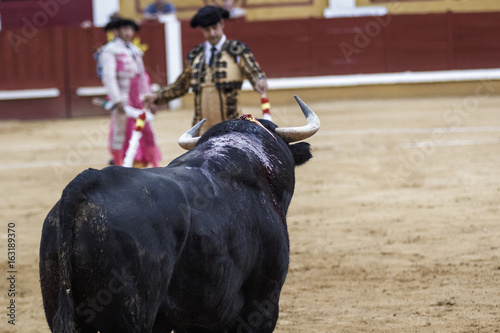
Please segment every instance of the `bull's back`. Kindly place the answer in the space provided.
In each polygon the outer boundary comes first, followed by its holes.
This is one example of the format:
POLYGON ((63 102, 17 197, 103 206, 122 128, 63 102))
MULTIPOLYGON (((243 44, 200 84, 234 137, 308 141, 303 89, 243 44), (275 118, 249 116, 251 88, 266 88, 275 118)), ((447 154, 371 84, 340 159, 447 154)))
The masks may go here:
MULTIPOLYGON (((81 325, 96 323, 102 325, 109 324, 109 316, 138 313, 144 317, 133 319, 140 321, 152 321, 147 316, 155 313, 159 305, 175 263, 176 258, 183 247, 188 229, 187 220, 183 215, 177 213, 179 207, 186 203, 183 193, 170 178, 133 169, 115 168, 108 168, 101 171, 93 170, 93 186, 85 187, 68 203, 69 198, 60 201, 51 211, 44 222, 40 252, 40 272, 45 309, 47 318, 50 324, 56 310, 61 268, 58 258, 58 250, 61 246, 61 227, 70 225, 72 230, 71 263, 71 295, 76 305, 76 321, 81 325), (65 205, 73 205, 75 201, 79 202, 71 216, 71 221, 61 221, 60 214, 65 205)), ((85 184, 90 174, 84 172, 74 180, 85 184)), ((96 327, 105 330, 105 325, 96 327)))
POLYGON ((113 170, 103 169, 103 184, 87 194, 87 202, 80 208, 79 216, 75 216, 74 242, 75 272, 84 284, 87 279, 91 281, 100 280, 100 286, 94 288, 96 292, 110 283, 110 279, 118 273, 124 272, 128 278, 137 282, 138 288, 146 291, 152 288, 159 290, 165 289, 159 285, 167 282, 179 253, 183 248, 190 222, 177 210, 186 202, 182 191, 170 177, 146 172, 142 170, 118 168, 113 170))

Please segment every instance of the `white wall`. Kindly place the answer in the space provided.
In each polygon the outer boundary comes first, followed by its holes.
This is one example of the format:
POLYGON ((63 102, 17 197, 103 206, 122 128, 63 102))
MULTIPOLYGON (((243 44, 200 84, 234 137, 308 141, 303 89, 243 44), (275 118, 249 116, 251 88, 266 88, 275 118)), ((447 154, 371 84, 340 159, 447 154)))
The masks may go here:
POLYGON ((94 26, 104 26, 109 21, 109 17, 114 13, 120 10, 119 0, 93 0, 93 22, 94 26))
POLYGON ((329 7, 324 10, 324 18, 341 17, 368 16, 377 16, 386 15, 388 11, 386 7, 380 6, 370 6, 356 7, 356 0, 329 0, 329 7))

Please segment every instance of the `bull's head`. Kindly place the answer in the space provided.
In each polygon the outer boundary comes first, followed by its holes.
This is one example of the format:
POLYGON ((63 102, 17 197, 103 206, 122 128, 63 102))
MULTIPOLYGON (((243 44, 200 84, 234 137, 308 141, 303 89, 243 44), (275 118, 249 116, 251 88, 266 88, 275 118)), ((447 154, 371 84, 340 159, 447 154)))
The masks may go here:
MULTIPOLYGON (((294 96, 298 103, 307 121, 306 125, 298 127, 292 127, 284 128, 278 127, 275 129, 275 133, 282 138, 285 142, 290 143, 307 139, 316 133, 320 127, 320 121, 316 114, 298 97, 294 96)), ((194 148, 200 137, 194 137, 205 121, 205 119, 203 119, 179 138, 178 142, 181 147, 187 150, 194 148)))

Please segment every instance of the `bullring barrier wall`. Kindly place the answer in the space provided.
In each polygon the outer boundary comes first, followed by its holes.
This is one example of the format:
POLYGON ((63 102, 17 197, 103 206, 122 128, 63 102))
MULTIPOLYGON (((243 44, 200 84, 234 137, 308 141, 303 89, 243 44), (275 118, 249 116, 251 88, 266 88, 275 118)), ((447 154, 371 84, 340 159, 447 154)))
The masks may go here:
MULTIPOLYGON (((241 40, 248 44, 270 79, 317 78, 328 86, 329 81, 333 87, 338 79, 352 76, 424 72, 438 72, 445 76, 448 71, 500 68, 500 12, 482 13, 456 13, 324 19, 308 19, 250 22, 243 20, 227 21, 225 31, 229 38, 241 40)), ((99 107, 91 105, 92 89, 102 86, 95 73, 96 63, 92 55, 107 39, 101 28, 41 28, 34 36, 27 36, 22 30, 12 31, 0 31, 0 93, 0 119, 18 118, 25 119, 55 118, 105 114, 99 107)), ((167 72, 165 57, 165 40, 163 24, 144 24, 136 42, 146 50, 145 64, 153 82, 162 85, 166 84, 167 72)), ((199 29, 190 29, 188 21, 181 21, 183 58, 190 49, 203 39, 199 29)), ((378 84, 375 79, 370 85, 378 84)))

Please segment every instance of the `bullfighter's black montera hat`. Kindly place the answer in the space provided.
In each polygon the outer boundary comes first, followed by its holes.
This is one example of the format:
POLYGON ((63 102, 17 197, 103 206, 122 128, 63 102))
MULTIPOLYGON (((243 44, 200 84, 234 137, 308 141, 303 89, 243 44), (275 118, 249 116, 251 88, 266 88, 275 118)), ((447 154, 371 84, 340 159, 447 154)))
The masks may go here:
POLYGON ((119 18, 114 18, 109 21, 104 28, 105 32, 113 29, 117 29, 124 26, 131 26, 136 32, 140 30, 140 28, 138 24, 134 21, 129 19, 119 18))
POLYGON ((202 7, 192 19, 190 23, 191 27, 194 28, 199 26, 203 27, 207 27, 215 24, 223 20, 229 18, 229 12, 225 9, 221 7, 215 6, 206 6, 202 7))

